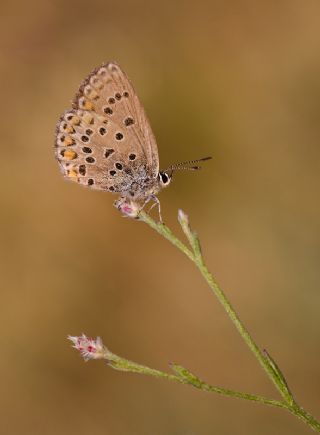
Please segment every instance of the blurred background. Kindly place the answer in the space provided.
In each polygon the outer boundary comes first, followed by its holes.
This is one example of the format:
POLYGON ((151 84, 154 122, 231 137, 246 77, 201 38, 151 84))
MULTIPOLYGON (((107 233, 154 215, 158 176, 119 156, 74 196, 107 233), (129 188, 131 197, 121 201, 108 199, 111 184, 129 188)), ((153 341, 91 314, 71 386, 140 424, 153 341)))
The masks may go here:
POLYGON ((269 351, 284 372, 299 403, 320 418, 319 321, 320 295, 319 247, 320 243, 319 167, 320 114, 320 2, 287 0, 253 2, 248 0, 214 1, 39 1, 2 2, 0 27, 1 109, 1 283, 0 434, 186 435, 236 434, 308 434, 310 429, 283 411, 197 391, 192 388, 137 375, 116 372, 100 361, 84 362, 66 339, 67 334, 100 336, 113 352, 151 367, 167 370, 170 360, 182 364, 212 384, 277 398, 276 392, 192 264, 185 257, 143 223, 123 218, 112 206, 114 195, 90 190, 63 180, 53 155, 54 131, 58 116, 68 108, 81 80, 95 67, 107 60, 116 60, 129 75, 145 107, 158 142, 161 166, 208 155, 215 157, 198 173, 178 173, 171 187, 160 195, 165 222, 182 237, 176 221, 178 207, 186 211, 200 236, 207 263, 259 345, 269 351))

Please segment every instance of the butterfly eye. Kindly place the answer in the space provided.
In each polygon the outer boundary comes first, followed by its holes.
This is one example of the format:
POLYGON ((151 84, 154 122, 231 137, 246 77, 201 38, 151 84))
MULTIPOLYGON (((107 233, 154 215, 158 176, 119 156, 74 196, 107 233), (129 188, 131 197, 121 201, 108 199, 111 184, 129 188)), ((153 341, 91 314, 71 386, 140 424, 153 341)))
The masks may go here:
POLYGON ((170 180, 170 177, 164 172, 160 172, 159 175, 159 177, 163 185, 165 185, 169 184, 170 180))

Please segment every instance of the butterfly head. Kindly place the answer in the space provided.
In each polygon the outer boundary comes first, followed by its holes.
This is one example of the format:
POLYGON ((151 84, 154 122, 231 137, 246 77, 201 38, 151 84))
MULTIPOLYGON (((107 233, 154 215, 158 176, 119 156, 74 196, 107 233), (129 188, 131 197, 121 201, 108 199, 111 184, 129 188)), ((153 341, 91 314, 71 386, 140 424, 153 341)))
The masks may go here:
POLYGON ((173 175, 173 172, 177 170, 197 170, 201 169, 201 167, 197 165, 193 165, 196 163, 211 159, 211 157, 207 157, 199 159, 190 161, 189 161, 178 163, 171 166, 167 169, 159 172, 158 177, 158 181, 160 189, 161 188, 167 187, 170 183, 172 179, 173 175))
POLYGON ((160 171, 158 175, 158 181, 161 188, 167 187, 170 184, 172 177, 173 170, 166 170, 164 171, 160 171))

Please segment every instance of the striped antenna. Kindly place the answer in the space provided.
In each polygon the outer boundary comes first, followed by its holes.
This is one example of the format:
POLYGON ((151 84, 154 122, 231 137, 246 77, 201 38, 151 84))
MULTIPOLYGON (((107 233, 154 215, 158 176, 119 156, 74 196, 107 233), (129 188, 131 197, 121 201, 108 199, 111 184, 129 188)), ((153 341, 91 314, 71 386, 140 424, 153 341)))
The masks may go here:
POLYGON ((180 170, 197 170, 201 169, 201 166, 196 165, 194 166, 189 166, 200 162, 212 159, 212 157, 204 157, 204 158, 193 160, 182 162, 175 164, 169 167, 165 172, 169 170, 169 171, 180 170))

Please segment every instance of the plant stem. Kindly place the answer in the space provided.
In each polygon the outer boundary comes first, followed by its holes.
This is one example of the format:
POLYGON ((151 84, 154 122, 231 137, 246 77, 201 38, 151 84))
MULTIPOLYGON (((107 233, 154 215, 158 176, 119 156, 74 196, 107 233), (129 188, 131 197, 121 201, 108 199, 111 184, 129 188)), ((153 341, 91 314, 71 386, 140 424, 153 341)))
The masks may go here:
POLYGON ((116 370, 147 375, 159 378, 163 378, 184 384, 192 385, 194 387, 203 391, 216 393, 224 396, 238 398, 262 403, 266 405, 284 408, 287 408, 287 404, 273 399, 269 399, 265 397, 223 388, 221 387, 213 386, 201 380, 183 367, 172 363, 172 368, 177 374, 175 375, 145 366, 111 353, 107 351, 105 358, 110 366, 116 370))
POLYGON ((278 380, 275 376, 270 366, 267 362, 259 348, 239 318, 237 314, 232 306, 228 300, 226 296, 204 264, 200 264, 197 260, 196 263, 205 279, 219 301, 222 305, 243 339, 254 354, 261 365, 280 393, 284 399, 287 399, 287 395, 283 391, 282 386, 278 380))
MULTIPOLYGON (((191 246, 192 251, 174 235, 168 227, 161 223, 157 223, 145 212, 141 211, 139 214, 139 219, 147 224, 168 240, 188 257, 192 261, 195 263, 211 289, 225 310, 241 336, 256 358, 283 398, 283 401, 274 400, 239 392, 222 389, 217 387, 213 387, 201 381, 196 385, 190 381, 184 382, 206 391, 213 391, 222 394, 249 400, 259 401, 268 405, 281 407, 286 409, 309 425, 315 431, 320 432, 320 423, 311 415, 302 409, 295 401, 291 393, 283 375, 278 367, 265 350, 264 354, 257 345, 242 322, 223 291, 206 266, 201 251, 200 243, 196 233, 192 231, 189 224, 188 217, 181 211, 179 211, 178 219, 185 234, 191 246)), ((174 380, 178 380, 167 374, 163 377, 170 377, 174 380)))
POLYGON ((297 404, 296 403, 293 405, 288 407, 288 409, 292 414, 296 416, 300 419, 316 432, 320 432, 320 422, 313 417, 312 415, 307 412, 297 404))
MULTIPOLYGON (((139 216, 140 219, 149 225, 173 244, 192 260, 196 265, 219 301, 222 305, 242 337, 248 346, 255 355, 259 362, 282 395, 283 395, 281 388, 279 386, 279 382, 276 381, 273 373, 262 353, 239 318, 231 304, 222 290, 206 267, 202 255, 197 256, 191 251, 172 233, 170 229, 163 224, 157 223, 145 213, 141 212, 139 216)), ((188 233, 189 242, 193 234, 188 233)), ((184 230, 187 232, 185 227, 184 230)))

